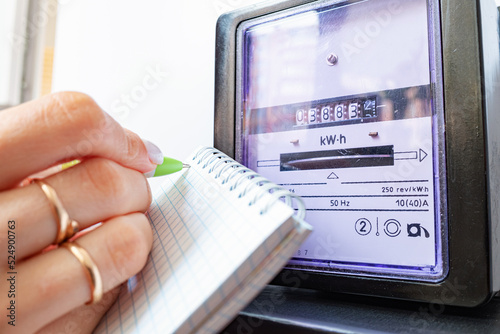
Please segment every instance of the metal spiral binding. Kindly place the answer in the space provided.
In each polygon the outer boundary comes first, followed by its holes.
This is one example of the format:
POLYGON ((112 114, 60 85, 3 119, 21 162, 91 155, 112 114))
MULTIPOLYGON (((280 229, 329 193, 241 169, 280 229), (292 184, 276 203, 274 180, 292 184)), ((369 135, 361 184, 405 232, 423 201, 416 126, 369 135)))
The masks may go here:
POLYGON ((252 182, 248 182, 240 194, 239 197, 244 197, 251 188, 255 186, 259 186, 259 187, 266 183, 270 183, 271 181, 259 175, 251 178, 249 180, 253 181, 252 182))
MULTIPOLYGON (((229 159, 225 165, 221 168, 220 169, 218 173, 215 177, 216 179, 220 177, 222 173, 223 173, 228 169, 232 167, 235 168, 242 168, 242 165, 235 161, 231 159, 229 159)), ((222 184, 225 184, 224 180, 223 179, 222 184)))
POLYGON ((237 177, 236 178, 233 184, 230 189, 232 190, 236 189, 243 180, 248 180, 254 177, 260 176, 257 173, 245 167, 241 170, 240 170, 230 176, 227 181, 228 183, 233 177, 233 175, 237 177))
POLYGON ((305 218, 305 205, 302 199, 298 196, 272 182, 264 177, 235 161, 217 149, 208 147, 203 147, 194 156, 192 160, 195 161, 198 159, 197 164, 203 164, 202 169, 208 168, 208 174, 217 171, 217 173, 213 178, 218 179, 227 171, 233 168, 221 182, 222 185, 232 181, 233 182, 229 189, 230 191, 244 187, 237 197, 241 198, 245 197, 252 187, 256 186, 261 188, 263 192, 255 195, 249 202, 248 205, 251 206, 258 202, 265 193, 269 193, 273 195, 273 199, 267 203, 260 212, 261 215, 265 214, 275 202, 283 198, 286 204, 292 206, 292 199, 295 199, 298 207, 296 215, 299 219, 305 218))

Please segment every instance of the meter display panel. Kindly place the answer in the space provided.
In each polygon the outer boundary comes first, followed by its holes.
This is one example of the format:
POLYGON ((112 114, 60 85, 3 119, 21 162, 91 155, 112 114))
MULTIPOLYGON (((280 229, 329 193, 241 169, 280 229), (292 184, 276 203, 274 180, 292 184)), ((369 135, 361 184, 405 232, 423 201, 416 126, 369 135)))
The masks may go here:
POLYGON ((236 158, 249 167, 302 197, 307 207, 306 220, 313 225, 314 231, 289 262, 288 267, 300 270, 436 282, 445 278, 447 270, 445 169, 443 107, 436 91, 441 86, 440 47, 432 36, 436 35, 435 20, 427 0, 368 0, 364 1, 320 1, 243 22, 237 31, 237 115, 242 115, 236 125, 236 158))

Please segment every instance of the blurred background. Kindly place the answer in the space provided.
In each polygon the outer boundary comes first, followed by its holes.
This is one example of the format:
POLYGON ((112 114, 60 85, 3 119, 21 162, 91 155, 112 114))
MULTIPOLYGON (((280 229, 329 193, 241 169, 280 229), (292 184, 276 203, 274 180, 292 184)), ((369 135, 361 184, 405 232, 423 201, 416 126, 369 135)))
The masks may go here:
POLYGON ((182 159, 200 145, 211 145, 213 141, 213 107, 214 83, 215 27, 218 16, 225 12, 256 3, 263 0, 198 0, 184 1, 162 0, 0 0, 0 109, 5 108, 56 91, 71 90, 84 92, 92 96, 100 106, 126 127, 157 144, 166 155, 182 159))
POLYGON ((157 144, 166 155, 182 160, 199 145, 211 145, 213 141, 215 27, 217 19, 222 13, 257 3, 263 0, 197 0, 185 1, 163 0, 0 0, 0 99, 0 109, 15 105, 55 91, 71 90, 83 92, 92 96, 100 106, 126 127, 157 144))

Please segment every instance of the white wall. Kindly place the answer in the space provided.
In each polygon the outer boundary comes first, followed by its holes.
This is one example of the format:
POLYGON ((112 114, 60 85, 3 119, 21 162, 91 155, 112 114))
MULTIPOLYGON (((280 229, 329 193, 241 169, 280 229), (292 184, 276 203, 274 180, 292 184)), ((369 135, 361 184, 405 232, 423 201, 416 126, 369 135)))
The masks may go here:
POLYGON ((262 0, 193 0, 189 1, 157 0, 141 1, 135 0, 59 0, 54 66, 53 91, 70 90, 81 91, 91 95, 102 107, 127 127, 159 145, 165 154, 180 159, 184 158, 199 145, 211 145, 213 141, 213 118, 215 27, 217 17, 224 11, 255 3, 262 0))

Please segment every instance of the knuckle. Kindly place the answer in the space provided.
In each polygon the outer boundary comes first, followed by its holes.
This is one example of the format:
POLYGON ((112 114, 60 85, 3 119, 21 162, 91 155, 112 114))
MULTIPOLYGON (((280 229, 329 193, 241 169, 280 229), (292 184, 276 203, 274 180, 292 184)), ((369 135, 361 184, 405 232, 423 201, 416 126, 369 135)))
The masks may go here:
POLYGON ((63 102, 66 106, 71 106, 71 104, 82 105, 95 104, 94 100, 88 95, 84 93, 80 92, 72 91, 64 91, 62 92, 58 92, 48 95, 52 98, 63 102))
POLYGON ((108 204, 119 203, 123 201, 129 194, 129 183, 130 183, 125 172, 125 168, 110 160, 99 158, 97 158, 90 161, 83 175, 83 185, 90 188, 89 191, 99 193, 101 198, 105 198, 108 204))
POLYGON ((140 140, 138 135, 132 132, 129 132, 126 143, 127 144, 126 151, 126 155, 129 159, 134 160, 141 157, 143 145, 141 140, 140 140))
MULTIPOLYGON (((82 130, 102 127, 107 120, 106 114, 89 95, 78 92, 60 92, 52 94, 48 97, 50 100, 49 104, 53 106, 57 106, 57 108, 48 108, 45 110, 49 113, 57 113, 57 115, 49 115, 54 116, 62 122, 65 126, 72 125, 77 128, 82 130)), ((51 117, 52 121, 55 117, 51 117)))
MULTIPOLYGON (((116 281, 120 281, 129 277, 140 271, 146 262, 150 247, 148 239, 143 230, 142 224, 148 224, 147 219, 143 214, 135 214, 126 217, 124 221, 122 221, 113 238, 107 238, 107 248, 110 258, 110 268, 113 272, 112 277, 116 277, 116 281)), ((119 282, 111 282, 114 284, 119 282)))

